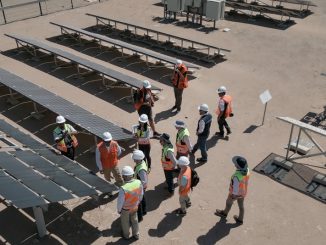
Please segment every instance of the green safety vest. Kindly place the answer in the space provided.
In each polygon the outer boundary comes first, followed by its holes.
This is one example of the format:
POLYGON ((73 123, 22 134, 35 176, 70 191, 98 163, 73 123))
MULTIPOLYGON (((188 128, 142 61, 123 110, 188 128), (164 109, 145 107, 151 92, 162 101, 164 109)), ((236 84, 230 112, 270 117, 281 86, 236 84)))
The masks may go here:
POLYGON ((137 178, 138 178, 138 174, 141 170, 145 170, 147 174, 148 168, 146 163, 143 159, 141 163, 136 165, 134 170, 135 172, 134 176, 137 178))

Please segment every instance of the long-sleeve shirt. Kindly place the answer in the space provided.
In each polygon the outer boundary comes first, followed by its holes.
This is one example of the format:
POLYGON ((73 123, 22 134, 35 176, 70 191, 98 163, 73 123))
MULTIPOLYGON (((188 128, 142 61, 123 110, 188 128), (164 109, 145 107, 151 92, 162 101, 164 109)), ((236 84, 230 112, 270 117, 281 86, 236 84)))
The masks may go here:
POLYGON ((146 171, 142 169, 142 170, 139 171, 138 175, 142 184, 144 189, 148 188, 147 187, 148 179, 147 173, 146 171))
MULTIPOLYGON (((197 134, 199 134, 203 133, 203 132, 205 128, 205 121, 202 119, 200 119, 198 126, 197 134)), ((200 117, 202 118, 209 112, 207 112, 200 117)))
MULTIPOLYGON (((125 198, 125 193, 123 189, 124 188, 120 188, 118 196, 117 205, 117 212, 120 213, 121 213, 122 208, 124 204, 125 198)), ((144 192, 143 190, 143 186, 140 187, 142 187, 141 190, 141 195, 139 199, 139 203, 142 200, 144 192)), ((126 181, 126 183, 132 182, 134 179, 129 180, 131 181, 126 181)))
POLYGON ((232 181, 233 189, 232 194, 238 196, 239 194, 239 181, 237 177, 233 177, 232 181))
MULTIPOLYGON (((97 146, 95 153, 96 163, 96 164, 99 170, 102 171, 103 169, 101 161, 101 155, 99 150, 97 146)), ((118 156, 120 156, 122 151, 120 146, 118 144, 118 156)), ((110 147, 107 148, 110 150, 110 147)))
POLYGON ((177 164, 177 161, 174 154, 172 153, 174 152, 168 151, 167 156, 172 162, 175 168, 177 164))
POLYGON ((188 135, 185 135, 182 140, 184 141, 182 142, 185 142, 190 152, 191 150, 192 152, 192 145, 190 141, 190 139, 188 135))

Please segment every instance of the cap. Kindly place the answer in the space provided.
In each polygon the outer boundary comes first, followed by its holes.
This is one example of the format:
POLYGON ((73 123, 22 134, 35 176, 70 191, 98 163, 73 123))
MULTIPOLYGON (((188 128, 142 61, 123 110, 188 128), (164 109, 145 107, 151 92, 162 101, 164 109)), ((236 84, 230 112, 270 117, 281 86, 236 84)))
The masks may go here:
POLYGON ((142 114, 139 118, 139 122, 143 123, 147 123, 148 121, 148 116, 146 114, 142 114))
POLYGON ((248 166, 247 161, 246 159, 240 156, 234 156, 232 159, 232 161, 238 169, 243 170, 247 169, 248 166))
POLYGON ((201 104, 198 108, 198 110, 206 112, 208 112, 209 108, 207 104, 201 104))
POLYGON ((188 166, 190 163, 189 159, 185 156, 181 156, 177 161, 177 165, 182 166, 188 166))
POLYGON ((66 121, 64 117, 60 115, 56 117, 56 123, 59 124, 67 122, 66 121))
POLYGON ((174 127, 185 128, 185 126, 186 126, 184 122, 180 120, 177 120, 174 125, 176 126, 174 127))
POLYGON ((129 166, 124 166, 122 169, 121 175, 122 174, 124 176, 130 176, 134 175, 134 171, 133 168, 132 168, 129 166))
POLYGON ((103 139, 106 143, 107 142, 112 140, 112 135, 108 132, 104 132, 103 135, 103 139))
POLYGON ((170 143, 170 137, 167 133, 163 133, 160 137, 160 140, 162 140, 166 142, 170 143))

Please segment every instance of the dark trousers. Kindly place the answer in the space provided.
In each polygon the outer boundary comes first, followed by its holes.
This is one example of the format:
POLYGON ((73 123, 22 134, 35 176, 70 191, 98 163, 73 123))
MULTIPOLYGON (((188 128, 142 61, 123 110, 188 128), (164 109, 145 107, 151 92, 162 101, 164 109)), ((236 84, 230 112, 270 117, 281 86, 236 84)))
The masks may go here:
POLYGON ((232 132, 231 131, 229 126, 227 122, 226 123, 226 118, 223 116, 222 116, 218 119, 218 123, 220 134, 223 134, 224 136, 224 126, 227 132, 228 133, 232 132))
POLYGON ((179 89, 175 87, 174 87, 175 103, 175 108, 176 106, 177 110, 181 110, 182 99, 183 89, 179 89))
POLYGON ((173 193, 174 191, 174 186, 173 182, 174 174, 174 170, 164 170, 165 177, 167 185, 168 185, 168 189, 169 193, 173 193))
POLYGON ((208 136, 198 136, 196 144, 193 147, 193 153, 197 151, 198 149, 199 148, 201 152, 201 155, 204 160, 207 160, 207 150, 206 143, 208 136))
POLYGON ((151 145, 149 144, 139 144, 138 146, 139 150, 140 150, 144 153, 147 163, 148 168, 151 168, 151 159, 150 155, 151 145))
POLYGON ((145 190, 144 193, 142 201, 139 203, 137 213, 138 217, 138 221, 139 221, 143 220, 143 216, 147 214, 146 207, 145 190))
POLYGON ((67 148, 67 152, 65 152, 61 151, 61 154, 71 159, 72 160, 74 160, 75 156, 75 148, 73 147, 69 147, 71 148, 67 148))

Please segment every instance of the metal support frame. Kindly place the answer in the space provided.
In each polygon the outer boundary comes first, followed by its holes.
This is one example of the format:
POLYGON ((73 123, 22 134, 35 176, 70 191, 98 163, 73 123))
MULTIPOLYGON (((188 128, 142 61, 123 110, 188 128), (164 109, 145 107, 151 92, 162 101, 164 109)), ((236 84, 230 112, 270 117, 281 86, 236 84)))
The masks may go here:
POLYGON ((41 207, 37 206, 38 207, 33 207, 33 211, 36 223, 39 236, 42 237, 46 236, 48 234, 48 230, 47 232, 45 222, 44 220, 43 211, 41 207))

